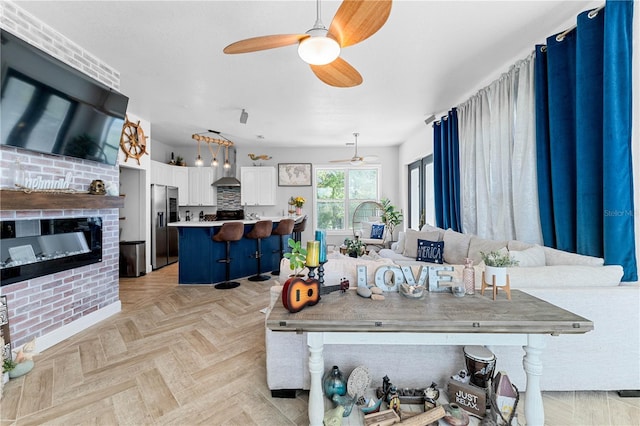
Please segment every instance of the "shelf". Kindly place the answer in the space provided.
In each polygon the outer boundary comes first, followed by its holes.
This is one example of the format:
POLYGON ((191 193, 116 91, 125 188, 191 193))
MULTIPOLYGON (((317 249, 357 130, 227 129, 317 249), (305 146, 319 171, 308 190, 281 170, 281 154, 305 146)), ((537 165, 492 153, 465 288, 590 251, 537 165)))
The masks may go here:
POLYGON ((82 209, 114 209, 124 207, 124 196, 93 195, 86 193, 50 193, 38 192, 26 193, 22 191, 6 190, 0 190, 0 211, 13 210, 59 210, 82 209))

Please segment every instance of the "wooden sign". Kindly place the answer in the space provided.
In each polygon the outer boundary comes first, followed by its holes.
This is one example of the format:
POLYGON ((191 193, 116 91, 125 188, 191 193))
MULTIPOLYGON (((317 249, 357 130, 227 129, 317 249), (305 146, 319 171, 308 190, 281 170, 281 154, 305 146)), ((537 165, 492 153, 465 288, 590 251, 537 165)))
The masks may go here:
POLYGON ((459 406, 470 414, 481 418, 484 417, 486 410, 486 390, 471 384, 465 384, 455 380, 449 380, 448 385, 448 391, 449 401, 453 403, 457 403, 459 406))
POLYGON ((377 413, 372 413, 364 416, 364 420, 365 426, 389 426, 400 422, 400 419, 397 413, 391 409, 386 410, 377 413))
POLYGON ((425 426, 435 422, 444 417, 445 417, 446 413, 443 406, 440 405, 426 412, 420 413, 405 420, 404 416, 401 425, 412 426, 425 426))

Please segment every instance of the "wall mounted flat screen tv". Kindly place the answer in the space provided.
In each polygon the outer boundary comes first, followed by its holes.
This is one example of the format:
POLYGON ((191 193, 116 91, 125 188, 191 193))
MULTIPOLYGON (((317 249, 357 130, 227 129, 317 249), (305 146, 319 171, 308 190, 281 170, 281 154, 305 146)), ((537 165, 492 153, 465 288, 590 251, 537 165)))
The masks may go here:
POLYGON ((1 40, 0 56, 1 62, 0 143, 28 150, 59 155, 65 155, 113 165, 117 162, 120 137, 128 103, 127 97, 58 60, 3 29, 0 34, 1 40))

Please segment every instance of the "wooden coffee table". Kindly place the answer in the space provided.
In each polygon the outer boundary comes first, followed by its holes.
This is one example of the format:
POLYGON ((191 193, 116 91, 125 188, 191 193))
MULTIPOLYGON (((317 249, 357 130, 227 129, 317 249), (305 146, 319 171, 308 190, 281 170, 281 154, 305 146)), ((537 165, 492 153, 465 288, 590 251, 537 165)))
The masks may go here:
POLYGON ((542 366, 540 355, 545 347, 547 335, 572 334, 582 334, 593 330, 593 322, 547 302, 517 290, 512 290, 512 301, 500 297, 495 301, 479 294, 457 298, 449 293, 428 293, 420 300, 409 299, 397 293, 385 293, 385 301, 374 301, 356 296, 354 289, 344 293, 336 292, 323 296, 317 305, 306 308, 293 315, 277 302, 267 318, 267 327, 273 331, 290 332, 307 332, 307 343, 310 351, 309 368, 311 380, 309 398, 309 419, 311 425, 322 425, 324 413, 324 402, 321 382, 324 369, 323 344, 380 344, 449 345, 507 345, 522 346, 525 351, 523 362, 527 382, 524 404, 525 419, 528 425, 544 425, 544 413, 540 385, 542 366))

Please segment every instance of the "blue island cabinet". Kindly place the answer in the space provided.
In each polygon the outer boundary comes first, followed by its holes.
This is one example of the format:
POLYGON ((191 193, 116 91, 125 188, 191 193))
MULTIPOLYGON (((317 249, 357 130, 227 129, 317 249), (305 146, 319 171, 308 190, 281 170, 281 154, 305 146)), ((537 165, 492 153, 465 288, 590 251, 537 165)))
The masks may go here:
MULTIPOLYGON (((179 238, 179 284, 214 284, 225 281, 225 262, 217 261, 226 257, 226 243, 212 241, 212 236, 219 231, 223 222, 202 222, 202 226, 187 222, 183 224, 179 222, 171 225, 178 228, 179 238)), ((231 243, 231 258, 230 279, 236 279, 255 275, 257 270, 256 251, 256 240, 244 238, 239 241, 231 243)), ((261 240, 261 274, 267 274, 278 268, 279 260, 279 236, 272 236, 261 240)), ((253 224, 245 221, 244 228, 245 235, 253 229, 253 224)), ((279 224, 274 222, 274 228, 279 224)))

